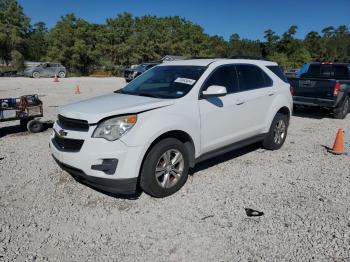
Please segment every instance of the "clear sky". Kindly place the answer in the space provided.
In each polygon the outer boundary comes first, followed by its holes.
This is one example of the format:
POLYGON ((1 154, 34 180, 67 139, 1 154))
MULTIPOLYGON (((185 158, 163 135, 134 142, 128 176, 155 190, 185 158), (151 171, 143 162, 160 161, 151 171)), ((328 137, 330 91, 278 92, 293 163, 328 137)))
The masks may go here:
POLYGON ((191 0, 94 0, 18 0, 26 14, 31 17, 32 23, 43 21, 50 27, 54 26, 57 20, 62 16, 71 12, 90 22, 102 23, 108 18, 114 17, 118 14, 126 11, 131 13, 135 16, 151 15, 162 16, 169 16, 178 15, 202 26, 207 34, 223 36, 227 40, 232 33, 238 33, 242 38, 257 39, 263 39, 263 32, 270 28, 277 33, 281 34, 294 24, 299 27, 297 37, 304 37, 306 33, 312 30, 320 31, 325 27, 331 25, 336 27, 343 24, 350 27, 350 0, 295 0, 291 1, 275 0, 191 0))

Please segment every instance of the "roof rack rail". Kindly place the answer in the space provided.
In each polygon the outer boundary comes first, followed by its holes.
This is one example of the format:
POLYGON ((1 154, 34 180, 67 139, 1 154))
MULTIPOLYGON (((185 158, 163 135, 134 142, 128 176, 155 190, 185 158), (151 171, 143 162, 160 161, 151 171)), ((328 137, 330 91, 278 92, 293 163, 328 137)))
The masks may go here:
POLYGON ((268 61, 267 59, 261 56, 250 56, 235 55, 228 57, 231 59, 246 59, 257 60, 261 60, 268 61))
POLYGON ((224 58, 216 57, 212 57, 198 56, 194 56, 192 57, 187 57, 186 60, 197 59, 222 59, 224 58))

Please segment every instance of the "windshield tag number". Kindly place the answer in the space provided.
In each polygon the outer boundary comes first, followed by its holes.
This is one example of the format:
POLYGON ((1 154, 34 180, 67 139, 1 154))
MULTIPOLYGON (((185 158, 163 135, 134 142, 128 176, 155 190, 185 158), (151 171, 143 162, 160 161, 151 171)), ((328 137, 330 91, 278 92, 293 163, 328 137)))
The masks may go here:
POLYGON ((196 80, 185 78, 178 78, 173 82, 180 83, 189 85, 193 85, 196 81, 196 80))

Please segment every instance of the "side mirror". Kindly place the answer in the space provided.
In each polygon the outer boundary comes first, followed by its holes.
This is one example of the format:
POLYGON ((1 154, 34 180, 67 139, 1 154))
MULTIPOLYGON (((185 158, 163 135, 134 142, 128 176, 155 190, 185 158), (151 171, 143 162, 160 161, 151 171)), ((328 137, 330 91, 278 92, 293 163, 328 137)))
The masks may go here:
POLYGON ((214 97, 218 97, 225 96, 227 93, 227 88, 223 86, 213 85, 206 88, 208 89, 202 92, 202 97, 205 98, 214 97))

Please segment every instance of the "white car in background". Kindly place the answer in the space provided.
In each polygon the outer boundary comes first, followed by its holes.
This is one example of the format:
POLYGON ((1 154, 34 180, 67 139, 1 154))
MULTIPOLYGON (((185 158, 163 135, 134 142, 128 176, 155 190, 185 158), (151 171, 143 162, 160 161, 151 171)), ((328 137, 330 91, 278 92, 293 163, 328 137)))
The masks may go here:
POLYGON ((179 190, 187 180, 189 168, 206 159, 252 143, 261 141, 264 148, 275 150, 280 148, 285 141, 293 104, 288 82, 276 63, 262 60, 234 59, 200 59, 177 61, 161 64, 149 70, 121 89, 110 94, 64 106, 59 113, 50 142, 51 153, 59 165, 78 180, 104 191, 115 193, 134 193, 138 188, 155 197, 169 196, 179 190))

